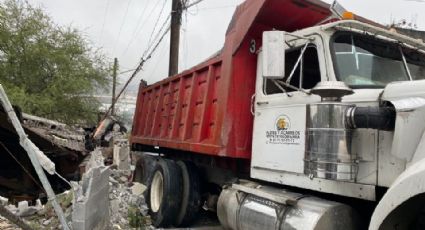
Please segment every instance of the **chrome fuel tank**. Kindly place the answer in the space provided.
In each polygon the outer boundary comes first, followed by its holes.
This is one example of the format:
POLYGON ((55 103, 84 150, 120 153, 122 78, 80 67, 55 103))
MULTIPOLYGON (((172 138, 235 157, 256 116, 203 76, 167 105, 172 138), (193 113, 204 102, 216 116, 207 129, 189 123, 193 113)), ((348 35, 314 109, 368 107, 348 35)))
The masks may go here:
POLYGON ((240 230, 256 230, 260 229, 265 230, 314 230, 338 230, 342 229, 346 230, 357 229, 356 216, 353 210, 348 206, 343 204, 314 197, 289 192, 284 190, 261 186, 256 188, 251 188, 246 191, 241 191, 237 189, 233 188, 224 189, 219 197, 217 210, 219 219, 222 225, 225 229, 240 230), (293 202, 286 202, 282 200, 282 194, 293 202))

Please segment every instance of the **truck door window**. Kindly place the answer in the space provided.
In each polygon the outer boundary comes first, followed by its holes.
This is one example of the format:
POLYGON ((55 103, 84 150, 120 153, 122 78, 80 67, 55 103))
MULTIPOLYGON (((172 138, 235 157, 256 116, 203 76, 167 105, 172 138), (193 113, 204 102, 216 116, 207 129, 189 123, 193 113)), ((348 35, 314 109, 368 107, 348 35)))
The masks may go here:
MULTIPOLYGON (((290 84, 291 85, 298 88, 309 89, 313 88, 317 83, 321 81, 320 69, 319 64, 318 56, 316 47, 312 46, 309 46, 304 53, 302 60, 295 71, 291 79, 290 84)), ((302 47, 286 52, 285 57, 285 78, 282 80, 286 81, 294 67, 301 53, 302 47)), ((269 95, 283 93, 281 89, 279 89, 270 79, 265 79, 264 84, 264 94, 269 95)), ((282 86, 287 92, 291 92, 296 90, 286 87, 282 86)))

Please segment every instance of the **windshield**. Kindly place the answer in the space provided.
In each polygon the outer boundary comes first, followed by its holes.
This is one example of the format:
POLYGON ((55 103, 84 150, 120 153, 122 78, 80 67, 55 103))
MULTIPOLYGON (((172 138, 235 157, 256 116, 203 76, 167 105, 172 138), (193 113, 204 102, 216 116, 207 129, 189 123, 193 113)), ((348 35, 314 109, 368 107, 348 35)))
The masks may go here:
POLYGON ((337 33, 333 42, 334 61, 337 77, 353 88, 383 88, 389 83, 395 81, 402 81, 409 80, 409 72, 413 80, 425 79, 425 55, 415 50, 403 48, 398 44, 382 40, 369 36, 357 34, 341 33, 337 33), (403 58, 408 63, 406 68, 403 58))

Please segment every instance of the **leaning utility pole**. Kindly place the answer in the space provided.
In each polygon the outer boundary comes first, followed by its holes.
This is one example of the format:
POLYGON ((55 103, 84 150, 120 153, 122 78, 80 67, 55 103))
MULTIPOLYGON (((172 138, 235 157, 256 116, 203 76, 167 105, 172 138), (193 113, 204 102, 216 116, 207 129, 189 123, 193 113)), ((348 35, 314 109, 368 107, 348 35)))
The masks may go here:
POLYGON ((115 106, 116 88, 117 75, 118 65, 118 59, 116 58, 114 58, 113 75, 112 94, 112 105, 111 114, 112 116, 115 115, 115 106))
POLYGON ((172 76, 178 73, 179 51, 180 34, 181 20, 183 7, 182 4, 182 0, 174 0, 172 1, 171 22, 170 47, 169 71, 169 76, 172 76))

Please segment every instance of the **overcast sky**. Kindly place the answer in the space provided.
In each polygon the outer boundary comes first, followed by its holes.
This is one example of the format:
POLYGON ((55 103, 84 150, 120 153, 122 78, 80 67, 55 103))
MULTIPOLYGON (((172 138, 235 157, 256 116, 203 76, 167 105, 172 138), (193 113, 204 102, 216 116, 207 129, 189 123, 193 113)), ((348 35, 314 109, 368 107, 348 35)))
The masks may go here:
MULTIPOLYGON (((170 12, 171 0, 27 0, 30 4, 43 7, 58 25, 77 27, 95 47, 100 47, 111 61, 115 56, 119 59, 121 71, 132 69, 136 66, 142 54, 146 47, 155 24, 160 27, 170 12), (159 16, 162 9, 162 16, 159 16)), ((202 61, 221 48, 223 44, 225 31, 235 9, 243 0, 205 0, 185 13, 182 25, 180 54, 180 70, 184 70, 202 61)), ((347 9, 367 18, 385 24, 403 19, 417 24, 418 29, 425 30, 425 3, 420 0, 342 0, 338 1, 347 9)), ((139 78, 135 80, 135 84, 142 78, 152 83, 166 77, 168 70, 168 47, 169 40, 168 35, 153 57, 146 65, 143 72, 139 74, 139 78)), ((124 82, 129 74, 122 74, 119 79, 124 82)), ((333 0, 325 0, 329 3, 333 0)))

